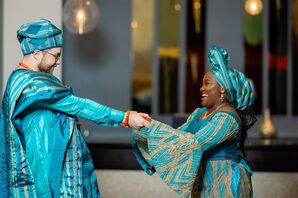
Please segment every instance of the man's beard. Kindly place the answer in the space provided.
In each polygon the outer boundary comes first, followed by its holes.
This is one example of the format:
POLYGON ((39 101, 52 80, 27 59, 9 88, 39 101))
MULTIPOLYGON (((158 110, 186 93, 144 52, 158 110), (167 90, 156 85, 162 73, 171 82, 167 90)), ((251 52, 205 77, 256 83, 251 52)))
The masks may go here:
POLYGON ((52 74, 54 70, 54 69, 57 65, 55 62, 54 64, 45 68, 40 67, 40 71, 46 73, 52 74))

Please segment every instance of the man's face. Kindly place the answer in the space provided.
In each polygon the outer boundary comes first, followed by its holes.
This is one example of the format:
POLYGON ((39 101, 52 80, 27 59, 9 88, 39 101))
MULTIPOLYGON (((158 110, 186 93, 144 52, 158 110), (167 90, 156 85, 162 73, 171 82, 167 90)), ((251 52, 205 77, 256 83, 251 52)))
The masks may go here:
POLYGON ((52 74, 54 70, 54 68, 60 64, 61 62, 61 49, 60 47, 58 48, 53 48, 42 51, 41 51, 43 55, 42 59, 38 67, 41 72, 49 73, 52 74))

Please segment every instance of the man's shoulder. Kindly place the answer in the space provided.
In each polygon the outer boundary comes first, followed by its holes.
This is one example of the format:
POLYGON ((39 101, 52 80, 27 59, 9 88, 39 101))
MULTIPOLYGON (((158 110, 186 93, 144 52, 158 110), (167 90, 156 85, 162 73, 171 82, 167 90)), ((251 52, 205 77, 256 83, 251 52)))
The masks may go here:
POLYGON ((54 76, 53 75, 40 72, 32 72, 27 70, 21 69, 19 69, 12 72, 7 82, 7 88, 12 91, 18 89, 16 90, 22 89, 22 90, 26 89, 26 87, 32 90, 32 87, 40 88, 45 87, 55 87, 59 89, 70 89, 70 88, 64 85, 59 79, 54 76))
POLYGON ((24 84, 27 80, 28 82, 29 83, 36 83, 49 84, 53 83, 57 84, 57 83, 63 86, 62 82, 57 78, 54 75, 40 72, 34 72, 23 69, 19 69, 14 71, 13 71, 9 78, 8 82, 10 81, 15 82, 17 78, 18 79, 20 79, 24 84))
POLYGON ((35 76, 37 72, 33 72, 23 69, 16 69, 18 70, 14 70, 10 75, 8 79, 8 83, 13 83, 17 81, 18 80, 23 82, 24 84, 27 81, 29 81, 35 76))

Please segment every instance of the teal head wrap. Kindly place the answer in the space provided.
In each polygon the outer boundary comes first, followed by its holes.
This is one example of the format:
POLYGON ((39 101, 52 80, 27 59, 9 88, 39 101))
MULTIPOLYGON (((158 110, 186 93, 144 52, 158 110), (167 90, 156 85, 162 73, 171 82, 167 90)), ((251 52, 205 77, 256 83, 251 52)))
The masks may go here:
POLYGON ((230 57, 225 49, 218 48, 213 46, 209 50, 208 58, 210 63, 212 67, 210 71, 211 73, 219 84, 226 92, 228 101, 235 109, 239 110, 243 110, 252 105, 255 98, 253 93, 252 86, 246 76, 241 72, 236 69, 231 67, 227 67, 230 61, 230 57))
POLYGON ((23 54, 26 55, 31 53, 35 50, 43 50, 58 47, 62 47, 62 31, 54 25, 48 20, 44 19, 40 19, 31 23, 23 24, 17 32, 17 37, 19 41, 21 48, 23 54))

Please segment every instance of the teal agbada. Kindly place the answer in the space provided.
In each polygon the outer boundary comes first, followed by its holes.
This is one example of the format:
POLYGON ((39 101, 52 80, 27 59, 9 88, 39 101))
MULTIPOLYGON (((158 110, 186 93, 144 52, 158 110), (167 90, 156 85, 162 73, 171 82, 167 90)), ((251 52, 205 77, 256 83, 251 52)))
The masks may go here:
POLYGON ((63 38, 62 37, 62 31, 49 21, 50 20, 45 19, 41 19, 31 23, 23 24, 19 29, 17 32, 17 37, 19 41, 23 55, 26 55, 31 53, 36 50, 44 50, 57 47, 62 47, 63 38))
POLYGON ((0 107, 0 185, 1 193, 3 197, 8 197, 8 164, 6 152, 6 145, 4 129, 4 117, 2 113, 2 109, 0 107))
POLYGON ((124 118, 124 112, 113 109, 87 99, 80 98, 75 96, 70 88, 64 85, 56 78, 53 75, 39 72, 33 72, 22 69, 13 72, 9 78, 3 100, 4 129, 1 133, 1 141, 4 141, 6 146, 4 151, 1 143, 0 148, 1 155, 3 152, 8 159, 3 170, 1 162, 1 197, 4 191, 11 197, 100 197, 96 176, 90 154, 84 139, 76 123, 80 117, 90 120, 100 125, 117 127, 124 118), (6 183, 2 178, 4 168, 6 171, 6 183))

